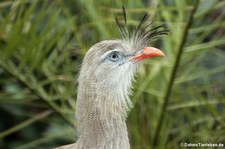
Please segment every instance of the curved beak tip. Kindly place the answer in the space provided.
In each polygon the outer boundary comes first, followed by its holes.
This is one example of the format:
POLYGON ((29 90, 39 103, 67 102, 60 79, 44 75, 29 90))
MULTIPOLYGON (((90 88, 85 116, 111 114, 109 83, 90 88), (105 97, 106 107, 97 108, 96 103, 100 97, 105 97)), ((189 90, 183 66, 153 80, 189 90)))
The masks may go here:
POLYGON ((145 47, 142 53, 139 54, 134 56, 133 58, 132 56, 132 59, 137 61, 142 60, 147 58, 156 57, 162 57, 166 55, 160 50, 154 47, 145 47))

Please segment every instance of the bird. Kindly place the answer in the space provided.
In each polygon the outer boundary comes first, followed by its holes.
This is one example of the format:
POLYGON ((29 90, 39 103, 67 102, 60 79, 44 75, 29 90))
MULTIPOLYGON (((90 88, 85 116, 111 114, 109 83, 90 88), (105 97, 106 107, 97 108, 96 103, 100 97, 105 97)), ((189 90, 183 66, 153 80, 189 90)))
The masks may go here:
POLYGON ((123 23, 115 16, 116 23, 118 26, 121 34, 121 38, 113 40, 103 40, 93 45, 87 52, 81 65, 80 73, 78 78, 78 82, 76 110, 76 119, 78 139, 75 143, 59 147, 55 149, 130 149, 128 134, 126 123, 127 113, 134 107, 129 97, 132 93, 132 83, 138 67, 138 63, 143 60, 149 58, 165 56, 164 52, 157 48, 148 46, 149 43, 157 38, 167 34, 169 31, 166 25, 160 25, 152 28, 152 23, 146 23, 149 15, 145 14, 138 24, 134 29, 130 29, 127 24, 126 13, 124 6, 122 10, 123 14, 123 23))

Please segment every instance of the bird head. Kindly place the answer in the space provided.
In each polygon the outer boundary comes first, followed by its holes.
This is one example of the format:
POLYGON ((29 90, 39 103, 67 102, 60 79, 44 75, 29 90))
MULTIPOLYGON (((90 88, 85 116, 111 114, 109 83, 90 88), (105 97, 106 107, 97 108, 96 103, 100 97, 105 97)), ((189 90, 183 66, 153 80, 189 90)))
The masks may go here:
POLYGON ((119 40, 105 40, 98 43, 92 46, 87 52, 82 65, 83 76, 86 76, 86 79, 92 78, 93 82, 95 80, 96 82, 94 83, 98 83, 102 82, 106 83, 111 86, 118 86, 115 84, 125 82, 127 82, 122 80, 131 80, 128 78, 132 77, 135 72, 136 68, 138 62, 147 58, 157 57, 164 56, 164 53, 160 50, 156 48, 152 47, 137 47, 128 41, 128 40, 121 39, 119 40))
POLYGON ((128 98, 132 81, 138 62, 147 58, 150 58, 164 56, 164 53, 160 50, 156 48, 152 47, 148 47, 149 42, 158 37, 162 35, 167 34, 168 30, 165 25, 161 25, 153 28, 151 27, 151 23, 143 27, 143 25, 146 21, 149 15, 144 15, 138 26, 132 31, 128 31, 126 24, 126 15, 124 7, 123 9, 124 19, 125 25, 122 25, 116 17, 117 24, 121 32, 122 38, 114 40, 105 40, 95 44, 90 48, 86 54, 81 68, 80 75, 78 80, 79 84, 85 84, 95 90, 95 92, 103 92, 121 95, 124 98, 128 98))

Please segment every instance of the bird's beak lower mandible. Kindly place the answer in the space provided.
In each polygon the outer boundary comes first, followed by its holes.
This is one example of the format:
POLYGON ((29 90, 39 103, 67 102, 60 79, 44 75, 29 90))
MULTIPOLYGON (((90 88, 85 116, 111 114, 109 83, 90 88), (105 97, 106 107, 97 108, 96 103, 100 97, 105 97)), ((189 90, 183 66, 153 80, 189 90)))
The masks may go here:
POLYGON ((140 53, 132 57, 131 59, 135 61, 139 61, 144 59, 154 57, 158 57, 165 56, 165 54, 160 50, 154 47, 145 47, 143 51, 140 53))

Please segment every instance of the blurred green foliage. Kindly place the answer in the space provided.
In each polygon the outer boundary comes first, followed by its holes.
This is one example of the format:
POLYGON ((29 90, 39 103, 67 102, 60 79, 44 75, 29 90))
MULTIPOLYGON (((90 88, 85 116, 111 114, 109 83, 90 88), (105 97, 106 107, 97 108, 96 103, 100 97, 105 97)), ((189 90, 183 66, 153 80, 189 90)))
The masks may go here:
POLYGON ((137 25, 143 14, 148 12, 154 25, 165 23, 170 27, 170 34, 158 41, 151 44, 164 50, 168 57, 161 59, 147 60, 140 68, 134 84, 134 94, 131 98, 135 106, 130 113, 127 121, 130 141, 132 149, 171 148, 180 148, 179 143, 221 143, 225 144, 225 33, 225 1, 217 0, 203 0, 199 1, 183 0, 151 0, 135 1, 103 0, 99 1, 89 0, 22 0, 8 1, 0 1, 0 122, 0 149, 51 148, 76 141, 76 133, 73 127, 74 123, 74 116, 77 84, 76 80, 82 59, 90 46, 101 40, 119 38, 120 34, 114 20, 115 15, 121 15, 121 6, 125 5, 128 17, 128 24, 132 26, 137 25))

